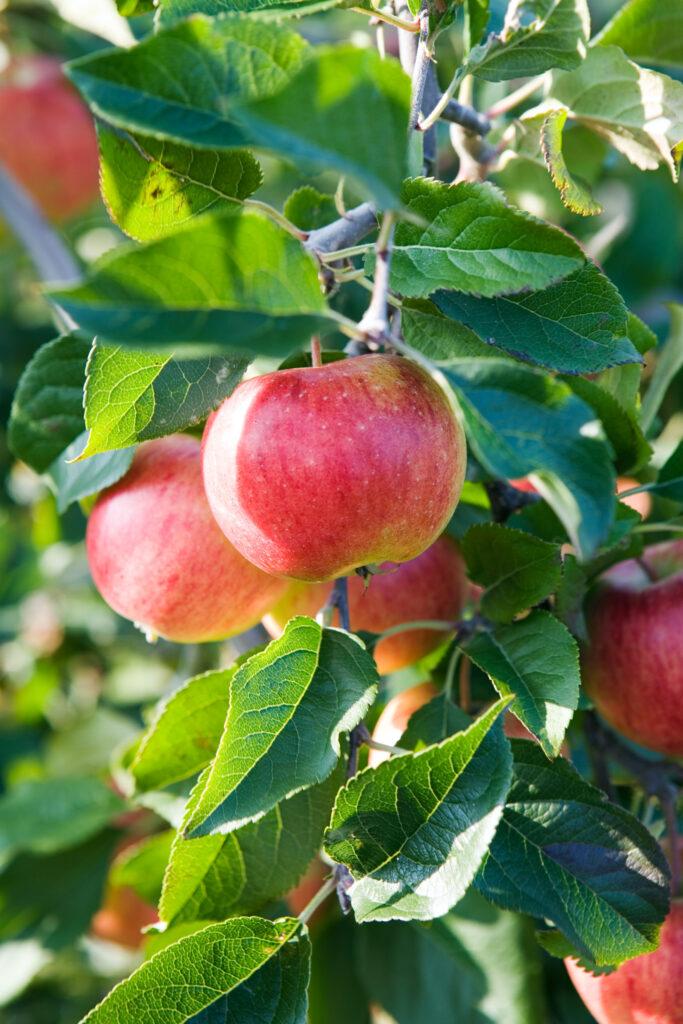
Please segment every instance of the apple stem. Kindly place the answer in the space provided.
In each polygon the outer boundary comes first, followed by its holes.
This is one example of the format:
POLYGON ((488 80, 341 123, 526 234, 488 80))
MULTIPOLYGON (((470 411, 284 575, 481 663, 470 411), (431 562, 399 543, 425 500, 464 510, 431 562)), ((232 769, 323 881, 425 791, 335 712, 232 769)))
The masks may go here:
POLYGON ((650 582, 658 582, 658 577, 642 556, 637 556, 635 560, 650 582))
POLYGON ((312 367, 319 368, 323 366, 322 359, 321 342, 319 336, 315 335, 311 337, 311 355, 312 367))
POLYGON ((371 749, 387 753, 398 756, 412 753, 409 749, 382 743, 369 738, 364 743, 371 749))

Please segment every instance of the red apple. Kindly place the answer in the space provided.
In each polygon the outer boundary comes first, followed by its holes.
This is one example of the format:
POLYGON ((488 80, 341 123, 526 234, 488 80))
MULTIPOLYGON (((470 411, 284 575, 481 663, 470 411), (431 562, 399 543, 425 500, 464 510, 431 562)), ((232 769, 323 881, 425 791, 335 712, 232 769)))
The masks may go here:
POLYGON ((89 565, 98 590, 111 607, 149 632, 180 642, 199 642, 224 638, 254 626, 287 587, 283 581, 270 577, 245 560, 228 542, 213 519, 201 483, 200 442, 188 436, 176 435, 140 445, 128 475, 101 494, 89 518, 86 540, 89 565))
MULTIPOLYGON (((436 696, 439 691, 431 682, 423 682, 401 692, 389 700, 379 717, 373 730, 372 737, 374 741, 390 746, 396 746, 407 726, 410 718, 417 710, 436 696)), ((368 756, 368 766, 375 767, 388 759, 391 755, 385 751, 370 749, 368 756)))
POLYGON ((569 976, 587 1008, 599 1024, 683 1024, 683 900, 675 900, 661 930, 659 948, 654 952, 640 956, 623 964, 612 974, 595 976, 585 971, 573 960, 565 960, 569 976))
MULTIPOLYGON (((642 492, 619 499, 626 505, 638 512, 643 519, 647 518, 652 508, 651 495, 647 492, 642 492)), ((640 486, 640 482, 633 478, 621 476, 617 479, 616 490, 618 495, 627 490, 640 486)), ((536 493, 536 489, 530 479, 526 477, 509 481, 517 489, 527 493, 536 493)))
POLYGON ((589 642, 583 653, 583 681, 600 714, 621 733, 639 744, 669 756, 683 757, 683 540, 660 543, 647 549, 640 560, 629 560, 611 568, 599 581, 587 605, 589 642))
POLYGON ((159 921, 156 908, 142 899, 133 888, 126 886, 108 886, 102 906, 94 916, 91 923, 91 934, 98 938, 134 949, 139 948, 144 940, 142 929, 159 921))
MULTIPOLYGON (((366 586, 357 575, 349 579, 349 609, 351 629, 380 633, 398 624, 421 620, 454 621, 458 619, 466 600, 468 583, 462 558, 456 543, 449 537, 443 536, 416 558, 399 566, 384 565, 381 572, 372 576, 366 586)), ((381 641, 375 649, 375 658, 380 674, 389 674, 415 662, 435 648, 443 641, 444 633, 436 630, 409 630, 381 641)), ((300 614, 315 616, 330 596, 332 585, 293 582, 283 597, 262 621, 272 636, 279 636, 289 619, 300 614)))
POLYGON ((87 209, 99 195, 99 168, 97 139, 91 115, 63 74, 58 60, 45 56, 23 56, 14 58, 0 74, 0 160, 35 200, 47 217, 59 222, 87 209))
POLYGON ((438 538, 456 507, 464 477, 466 454, 464 436, 445 394, 426 372, 411 361, 397 356, 367 355, 316 367, 278 371, 243 382, 210 419, 204 437, 203 459, 205 488, 211 509, 227 537, 244 556, 268 573, 308 581, 323 581, 347 574, 362 565, 407 561, 418 556, 438 538))

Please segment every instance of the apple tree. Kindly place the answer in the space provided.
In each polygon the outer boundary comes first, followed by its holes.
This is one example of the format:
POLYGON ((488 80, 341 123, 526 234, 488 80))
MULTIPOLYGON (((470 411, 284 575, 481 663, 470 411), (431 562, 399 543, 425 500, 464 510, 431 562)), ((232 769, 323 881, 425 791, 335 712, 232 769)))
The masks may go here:
MULTIPOLYGON (((62 71, 44 55, 0 75, 0 215, 32 261, 57 328, 22 370, 6 435, 14 459, 47 481, 58 512, 85 527, 89 572, 106 603, 178 659, 174 675, 106 754, 107 770, 20 778, 0 799, 0 939, 35 941, 51 910, 4 880, 27 855, 54 886, 93 887, 136 892, 150 912, 106 902, 99 912, 100 937, 115 939, 113 915, 131 922, 145 953, 122 981, 81 1008, 89 1024, 479 1022, 514 1024, 576 1020, 540 981, 569 973, 595 1020, 680 1024, 683 966, 678 788, 683 780, 683 448, 674 381, 683 364, 683 284, 675 260, 683 115, 683 2, 556 0, 392 0, 118 0, 114 45, 86 43, 62 71), (61 221, 92 202, 95 137, 65 131, 86 104, 95 123, 100 188, 114 245, 96 261, 75 250, 61 221), (136 845, 115 857, 105 841, 95 874, 74 871, 71 852, 133 822, 136 845)), ((73 943, 91 927, 88 911, 68 935, 73 943)))

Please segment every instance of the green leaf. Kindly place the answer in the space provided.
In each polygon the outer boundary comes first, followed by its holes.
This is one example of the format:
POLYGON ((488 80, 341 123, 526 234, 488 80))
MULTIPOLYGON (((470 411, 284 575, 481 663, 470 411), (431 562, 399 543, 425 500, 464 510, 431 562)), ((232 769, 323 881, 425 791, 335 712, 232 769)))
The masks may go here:
POLYGON ((489 22, 490 13, 489 0, 464 0, 464 39, 466 52, 470 51, 481 39, 485 32, 489 22))
MULTIPOLYGON (((392 289, 407 296, 426 297, 441 287, 490 297, 542 288, 580 268, 586 260, 578 245, 564 233, 509 205, 500 191, 490 184, 464 183, 451 186, 433 180, 416 178, 404 182, 402 197, 405 207, 424 224, 402 221, 396 228, 391 274, 392 289)), ((368 271, 375 266, 372 252, 365 258, 368 271)))
POLYGON ((532 474, 535 487, 552 507, 582 559, 588 559, 607 537, 614 517, 616 480, 608 449, 604 442, 588 433, 586 426, 594 421, 594 414, 564 383, 538 371, 498 359, 462 360, 437 364, 453 388, 461 406, 468 438, 475 455, 493 477, 515 479, 532 474))
POLYGON ((323 922, 316 924, 313 940, 311 979, 309 990, 309 1024, 371 1024, 369 1000, 359 977, 360 964, 355 954, 359 937, 365 929, 358 929, 351 917, 337 917, 328 914, 323 922))
POLYGON ((634 472, 647 463, 652 453, 652 449, 646 440, 635 413, 628 410, 611 394, 597 383, 581 377, 566 378, 567 385, 588 405, 594 409, 602 424, 607 438, 613 448, 617 472, 622 473, 634 472))
MULTIPOLYGON (((283 800, 261 818, 226 835, 211 835, 188 840, 182 838, 182 829, 176 837, 167 867, 159 910, 161 919, 172 925, 194 920, 222 919, 231 916, 255 912, 286 893, 298 883, 321 844, 324 829, 329 820, 336 793, 343 779, 343 773, 337 770, 324 782, 283 800)), ((205 787, 207 771, 201 777, 188 803, 186 821, 190 818, 205 787)))
POLYGON ((38 350, 24 370, 15 394, 8 426, 8 444, 13 454, 39 472, 44 472, 63 451, 83 430, 83 390, 86 362, 90 345, 87 340, 66 336, 47 343, 38 350))
POLYGON ((554 73, 549 89, 550 100, 546 104, 548 109, 556 108, 558 102, 564 106, 572 118, 608 140, 611 145, 642 170, 653 170, 663 163, 669 167, 672 177, 677 179, 680 148, 683 141, 683 84, 656 72, 642 68, 630 61, 617 46, 597 46, 590 49, 584 62, 575 71, 554 73))
POLYGON ((360 722, 376 695, 377 679, 375 663, 358 639, 337 629, 322 629, 314 620, 299 616, 290 621, 281 637, 247 660, 230 680, 230 697, 223 735, 203 792, 186 826, 186 834, 195 837, 217 832, 228 833, 249 821, 256 821, 282 799, 323 780, 332 773, 340 755, 340 736, 360 722))
POLYGON ((515 765, 513 782, 500 826, 475 883, 478 889, 489 899, 503 907, 547 919, 555 925, 583 955, 599 965, 615 964, 657 948, 659 927, 669 908, 669 873, 661 847, 640 822, 583 780, 562 757, 550 763, 536 744, 512 740, 515 765))
POLYGON ((295 190, 286 200, 283 209, 284 215, 299 228, 308 231, 322 227, 336 220, 339 216, 333 195, 323 193, 311 186, 305 185, 295 190))
POLYGON ((627 336, 627 310, 616 288, 591 261, 560 282, 542 289, 515 296, 480 298, 458 292, 437 292, 432 300, 443 313, 473 330, 481 340, 497 347, 517 358, 565 373, 594 373, 619 364, 643 362, 640 355, 627 336))
POLYGON ((443 691, 412 714, 405 730, 401 736, 398 746, 407 749, 417 751, 438 743, 457 732, 461 732, 472 725, 472 719, 454 703, 443 691))
POLYGON ((658 411, 672 382, 683 366, 683 305, 670 302, 669 307, 671 315, 670 333, 656 360, 655 367, 642 403, 641 422, 646 433, 653 424, 658 411))
POLYGON ((99 124, 98 129, 101 191, 107 208, 114 222, 129 236, 140 241, 152 240, 181 227, 193 217, 202 213, 219 211, 227 205, 246 198, 258 189, 262 181, 261 169, 255 158, 246 150, 221 151, 193 148, 143 135, 134 135, 99 124))
POLYGON ((548 1018, 544 1010, 539 951, 530 922, 521 916, 494 908, 471 888, 452 912, 428 925, 395 922, 367 925, 358 930, 358 963, 368 994, 399 1024, 417 1024, 427 1020, 432 1024, 452 1024, 456 1021, 471 1024, 545 1024, 548 1018))
POLYGON ((334 861, 347 865, 355 881, 348 892, 357 920, 430 919, 441 916, 461 898, 475 874, 496 829, 509 784, 510 758, 500 719, 507 702, 500 701, 468 729, 417 753, 393 757, 376 768, 369 768, 352 778, 339 792, 325 842, 325 850, 334 861))
POLYGON ((655 493, 668 500, 683 503, 683 440, 675 448, 660 470, 655 484, 649 484, 645 489, 651 493, 655 493))
POLYGON ((122 16, 129 17, 151 12, 155 10, 155 0, 116 0, 116 5, 119 12, 122 16))
POLYGON ((558 756, 568 726, 579 703, 580 681, 578 647, 567 628, 549 612, 534 609, 525 619, 508 625, 497 625, 489 632, 479 633, 465 643, 464 649, 473 662, 486 673, 502 696, 514 695, 513 712, 539 740, 548 757, 558 756))
POLYGON ((170 854, 175 833, 170 829, 146 837, 131 847, 126 847, 114 860, 109 875, 109 884, 113 886, 126 886, 135 890, 142 899, 150 903, 157 904, 161 895, 163 878, 170 854))
POLYGON ((191 360, 181 360, 95 343, 88 360, 85 389, 85 423, 89 431, 88 442, 81 458, 105 451, 127 447, 151 439, 182 431, 203 421, 238 385, 248 364, 246 359, 213 357, 191 360))
POLYGON ((563 132, 567 117, 567 109, 560 108, 549 112, 543 123, 541 134, 542 152, 554 185, 558 190, 565 206, 574 213, 583 216, 599 215, 602 211, 602 206, 593 199, 589 186, 580 179, 571 175, 565 160, 563 150, 563 132))
POLYGON ((248 132, 235 114, 239 103, 279 91, 307 56, 307 43, 291 30, 271 23, 266 27, 259 16, 232 14, 216 20, 197 16, 150 37, 130 49, 100 51, 68 64, 67 72, 96 116, 118 127, 144 135, 207 149, 232 149, 249 144, 248 132))
POLYGON ((123 809, 123 802, 105 783, 94 777, 73 777, 24 781, 0 798, 0 867, 5 865, 18 853, 50 854, 82 842, 103 828, 113 816, 123 809))
POLYGON ((559 546, 548 543, 532 535, 494 523, 474 525, 460 541, 461 552, 466 560, 468 576, 472 581, 486 588, 481 600, 481 611, 486 617, 500 621, 510 620, 517 614, 540 602, 556 589, 560 581, 562 568, 559 546))
POLYGON ((214 15, 232 12, 257 13, 261 12, 265 13, 270 12, 277 16, 287 16, 298 17, 324 11, 339 6, 342 0, 159 0, 158 22, 163 28, 192 14, 203 13, 209 15, 214 15))
POLYGON ((226 669, 207 672, 190 679, 159 705, 154 718, 142 739, 129 768, 138 789, 144 791, 162 788, 190 777, 203 769, 211 762, 219 745, 228 708, 230 685, 239 665, 233 665, 226 669))
POLYGON ((218 215, 206 214, 188 227, 137 249, 125 246, 95 264, 85 284, 51 292, 51 298, 63 308, 85 329, 106 339, 134 347, 145 346, 160 351, 177 350, 178 346, 191 345, 193 355, 217 352, 261 353, 283 357, 296 349, 317 330, 331 329, 332 321, 319 285, 315 261, 295 238, 259 213, 236 210, 218 215))
POLYGON ((94 1024, 125 1024, 134 1013, 136 1024, 209 1024, 230 1020, 246 1022, 260 1018, 274 1024, 306 1024, 306 990, 310 968, 310 942, 297 919, 285 918, 274 921, 245 916, 210 925, 162 949, 110 992, 82 1021, 94 1024))
POLYGON ((683 68, 683 5, 677 0, 667 3, 657 0, 629 0, 619 8, 613 17, 595 38, 592 43, 619 46, 629 57, 638 62, 679 69, 683 68))
POLYGON ((571 69, 577 67, 586 54, 586 46, 590 32, 590 16, 586 0, 510 0, 502 31, 471 50, 463 67, 463 74, 474 74, 489 81, 498 81, 538 75, 553 68, 571 69))
POLYGON ((382 60, 374 49, 349 46, 316 48, 315 54, 280 92, 244 105, 241 110, 253 142, 292 161, 309 163, 351 176, 383 207, 398 207, 402 183, 408 172, 406 127, 410 104, 410 81, 397 62, 382 60))
POLYGON ((130 467, 134 453, 134 447, 95 454, 83 461, 78 460, 87 443, 88 434, 86 430, 77 437, 51 465, 47 473, 48 481, 56 497, 57 510, 61 515, 73 503, 97 493, 123 477, 130 467))

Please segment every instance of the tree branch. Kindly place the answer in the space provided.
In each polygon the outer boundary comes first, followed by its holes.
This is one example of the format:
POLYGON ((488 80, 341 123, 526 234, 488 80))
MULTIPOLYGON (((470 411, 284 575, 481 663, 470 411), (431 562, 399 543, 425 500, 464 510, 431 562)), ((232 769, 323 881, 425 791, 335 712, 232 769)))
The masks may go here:
POLYGON ((370 303, 358 326, 361 331, 365 333, 370 340, 379 341, 387 337, 389 333, 388 298, 395 215, 390 211, 385 213, 376 246, 376 260, 374 272, 373 290, 370 303))
POLYGON ((305 248, 314 253, 326 253, 353 247, 377 227, 377 218, 374 206, 366 202, 348 211, 339 219, 321 228, 311 231, 304 243, 305 248))

